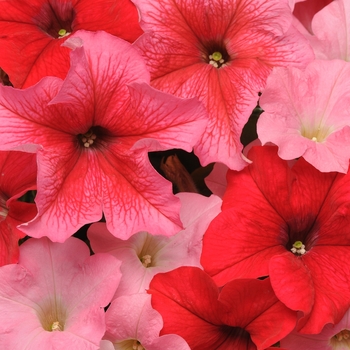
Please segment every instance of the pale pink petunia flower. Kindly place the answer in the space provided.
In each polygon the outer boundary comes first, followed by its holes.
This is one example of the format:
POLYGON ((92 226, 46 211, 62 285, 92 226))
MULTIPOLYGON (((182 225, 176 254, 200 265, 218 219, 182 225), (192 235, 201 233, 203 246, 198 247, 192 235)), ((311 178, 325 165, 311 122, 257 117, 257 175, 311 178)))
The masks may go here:
POLYGON ((134 294, 127 296, 122 296, 114 300, 111 304, 106 313, 106 332, 104 339, 110 340, 111 344, 103 344, 102 350, 108 350, 110 349, 121 350, 190 350, 190 348, 184 339, 175 334, 170 334, 159 336, 161 330, 163 326, 162 316, 155 310, 151 307, 151 296, 147 294, 134 294))
POLYGON ((346 173, 349 165, 350 149, 350 65, 346 62, 339 60, 327 61, 315 60, 304 71, 294 68, 276 68, 268 79, 267 86, 260 99, 260 104, 265 112, 260 117, 257 124, 257 130, 259 138, 263 144, 271 142, 279 147, 278 154, 282 159, 289 160, 302 157, 316 168, 323 172, 336 171, 346 173))
POLYGON ((145 293, 154 275, 160 272, 166 272, 181 266, 196 266, 202 268, 199 261, 202 250, 202 238, 210 222, 221 210, 221 205, 222 201, 218 196, 205 197, 201 195, 193 193, 180 193, 176 195, 181 199, 181 205, 180 217, 184 226, 184 230, 182 230, 172 237, 153 235, 145 231, 136 233, 125 241, 114 237, 107 229, 105 223, 96 223, 91 226, 88 231, 88 236, 92 248, 95 253, 101 252, 110 253, 122 261, 121 271, 122 277, 114 298, 124 295, 128 295, 136 293, 145 293))
POLYGON ((21 90, 0 86, 0 116, 1 132, 0 149, 20 149, 30 152, 37 151, 38 167, 38 192, 36 198, 38 216, 21 229, 27 234, 37 238, 47 235, 54 241, 63 241, 83 225, 100 220, 104 214, 109 230, 123 239, 140 230, 148 230, 155 234, 172 235, 182 228, 179 216, 180 201, 172 194, 172 185, 152 168, 147 152, 178 148, 191 151, 206 126, 207 120, 204 109, 196 99, 185 100, 160 92, 149 86, 149 74, 141 57, 129 43, 104 32, 93 33, 81 31, 71 35, 65 43, 74 49, 71 53, 71 68, 65 80, 48 77, 26 90, 21 90))
POLYGON ((161 90, 183 98, 198 97, 206 107, 210 120, 200 140, 194 149, 203 166, 213 162, 220 162, 235 170, 239 170, 245 167, 247 163, 241 152, 243 147, 240 140, 242 130, 258 101, 258 94, 265 85, 268 76, 274 66, 292 66, 303 67, 314 58, 312 50, 306 39, 291 25, 293 18, 289 0, 236 0, 232 1, 220 0, 162 0, 156 1, 134 0, 141 13, 141 26, 146 32, 134 44, 144 57, 151 74, 151 85, 161 90))
POLYGON ((121 262, 109 254, 98 254, 91 256, 87 245, 76 238, 71 237, 63 243, 52 243, 47 237, 39 239, 30 239, 20 246, 20 256, 19 263, 4 266, 0 268, 0 342, 2 349, 21 350, 53 349, 58 350, 74 349, 97 350, 105 331, 105 314, 103 309, 110 301, 118 285, 121 275, 119 268, 121 262))
POLYGON ((301 334, 295 331, 293 332, 285 338, 281 340, 281 346, 289 350, 348 350, 350 347, 350 309, 345 314, 341 321, 337 325, 327 324, 319 334, 313 335, 305 334, 301 334))
POLYGON ((308 38, 314 50, 316 58, 323 59, 340 59, 349 62, 350 60, 350 1, 346 0, 334 0, 314 15, 311 25, 314 36, 308 38))

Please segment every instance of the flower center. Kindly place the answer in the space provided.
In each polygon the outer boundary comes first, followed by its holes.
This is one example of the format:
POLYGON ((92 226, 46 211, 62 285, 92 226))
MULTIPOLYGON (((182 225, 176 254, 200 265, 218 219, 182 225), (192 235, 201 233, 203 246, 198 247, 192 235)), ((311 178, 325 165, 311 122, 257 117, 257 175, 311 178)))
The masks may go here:
POLYGON ((0 193, 0 222, 4 221, 6 218, 8 214, 8 208, 6 204, 6 200, 0 193))
POLYGON ((75 12, 72 6, 71 2, 67 2, 64 6, 59 2, 53 2, 46 4, 46 3, 41 6, 41 9, 37 16, 33 17, 33 22, 42 30, 55 39, 59 39, 64 37, 68 35, 72 32, 72 24, 74 20, 75 16, 75 12))
POLYGON ((296 255, 302 255, 306 253, 305 245, 300 241, 296 241, 293 245, 291 249, 292 253, 296 255))
POLYGON ((52 323, 51 327, 51 331, 63 331, 63 325, 60 324, 59 321, 56 321, 52 323))
POLYGON ((43 301, 40 304, 40 309, 37 313, 39 319, 42 326, 44 330, 51 332, 56 331, 64 331, 64 327, 67 316, 66 311, 59 299, 60 298, 54 297, 54 298, 43 301))
POLYGON ((91 128, 89 131, 84 134, 80 134, 79 137, 80 141, 85 148, 88 148, 93 145, 93 144, 97 137, 93 130, 91 128))
POLYGON ((331 345, 333 349, 339 349, 350 348, 350 331, 346 329, 345 329, 334 335, 330 340, 330 345, 331 345))
POLYGON ((70 34, 72 33, 66 31, 68 30, 65 29, 60 29, 58 32, 58 38, 62 38, 69 35, 70 34))
POLYGON ((145 350, 144 348, 139 341, 135 340, 134 341, 132 347, 133 350, 145 350))
POLYGON ((148 267, 150 266, 152 262, 151 255, 147 255, 149 254, 145 255, 140 259, 143 266, 147 268, 148 267))
POLYGON ((321 142, 325 141, 330 134, 334 131, 332 127, 328 127, 324 125, 313 126, 311 125, 307 125, 303 122, 300 132, 302 136, 311 140, 315 142, 321 142))
POLYGON ((218 51, 216 51, 214 52, 208 56, 209 58, 209 64, 213 65, 215 68, 219 68, 225 66, 225 60, 223 57, 222 53, 218 51))

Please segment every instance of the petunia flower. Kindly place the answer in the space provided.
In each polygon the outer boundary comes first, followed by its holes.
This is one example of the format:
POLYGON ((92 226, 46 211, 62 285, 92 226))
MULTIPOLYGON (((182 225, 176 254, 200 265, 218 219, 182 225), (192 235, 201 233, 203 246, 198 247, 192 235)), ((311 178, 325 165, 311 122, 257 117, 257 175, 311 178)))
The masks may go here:
POLYGON ((260 99, 260 104, 264 111, 258 120, 257 127, 258 136, 262 143, 272 142, 279 147, 278 155, 282 158, 288 160, 302 157, 322 172, 336 171, 345 173, 348 169, 350 154, 350 87, 348 83, 350 76, 350 65, 346 62, 339 60, 326 61, 315 60, 303 71, 296 68, 276 68, 268 79, 266 87, 260 99))
POLYGON ((321 59, 326 59, 330 60, 335 59, 340 59, 349 62, 350 58, 350 4, 348 0, 333 0, 313 17, 312 24, 312 29, 314 36, 308 38, 314 50, 316 58, 321 59))
POLYGON ((218 288, 210 277, 203 271, 195 267, 181 267, 170 272, 157 274, 151 282, 149 292, 152 296, 152 307, 162 315, 164 326, 160 334, 177 334, 186 340, 192 350, 208 349, 225 350, 223 349, 246 350, 267 349, 290 332, 296 324, 296 313, 290 310, 277 299, 271 287, 269 279, 262 280, 244 279, 233 281, 224 286, 220 292, 218 288))
POLYGON ((18 350, 29 349, 76 349, 97 350, 106 329, 104 308, 110 301, 117 287, 121 275, 118 269, 120 262, 110 254, 97 254, 90 257, 89 247, 78 239, 71 237, 64 243, 53 243, 46 238, 38 239, 30 239, 21 245, 19 263, 4 266, 0 268, 0 343, 4 349, 18 350))
POLYGON ((149 161, 147 152, 178 148, 182 148, 190 152, 200 136, 207 122, 203 108, 198 101, 179 99, 155 90, 148 85, 148 73, 141 58, 129 43, 103 32, 92 33, 83 31, 71 36, 66 42, 73 46, 71 68, 64 82, 57 78, 48 77, 29 89, 21 90, 0 86, 0 122, 2 126, 0 149, 21 149, 29 152, 38 151, 38 190, 36 201, 39 215, 27 225, 20 228, 27 234, 37 238, 47 235, 54 241, 63 241, 84 224, 99 221, 104 213, 108 230, 124 240, 139 230, 146 230, 155 234, 172 235, 182 228, 179 215, 180 200, 173 195, 171 183, 158 174, 149 161))
POLYGON ((305 334, 301 334, 295 331, 291 333, 285 338, 281 340, 281 346, 282 346, 289 350, 346 350, 350 348, 350 315, 348 310, 342 319, 338 324, 334 325, 329 324, 325 326, 322 330, 320 334, 313 335, 305 334))
POLYGON ((292 167, 285 161, 278 157, 276 147, 253 147, 248 156, 254 162, 241 172, 229 171, 227 190, 223 199, 222 211, 210 224, 204 236, 201 262, 204 268, 219 286, 237 278, 253 278, 270 275, 271 284, 278 298, 289 308, 300 311, 304 314, 297 327, 303 333, 318 334, 327 323, 337 324, 350 306, 350 215, 349 211, 350 185, 350 174, 328 173, 321 173, 302 158, 296 161, 292 167))
POLYGON ((54 1, 48 0, 1 0, 0 5, 0 45, 1 49, 0 66, 9 76, 12 83, 15 87, 28 87, 39 81, 42 77, 50 75, 65 78, 69 68, 69 56, 70 50, 62 45, 71 34, 82 29, 93 31, 102 30, 126 40, 133 42, 142 32, 138 22, 138 12, 130 0, 58 0, 54 1))
POLYGON ((27 203, 17 200, 28 191, 36 189, 36 179, 37 173, 36 158, 35 154, 31 154, 22 152, 10 151, 2 151, 0 154, 0 266, 7 264, 18 262, 19 251, 18 246, 18 240, 26 235, 16 227, 34 218, 37 213, 35 204, 31 203, 27 203))
POLYGON ((181 199, 181 204, 180 218, 185 228, 171 237, 157 235, 153 235, 147 232, 139 232, 134 234, 127 240, 118 239, 108 232, 104 223, 96 223, 90 226, 88 232, 88 236, 92 249, 96 253, 102 252, 111 254, 122 261, 121 269, 122 277, 114 298, 120 296, 146 292, 153 277, 156 273, 169 271, 181 266, 194 266, 201 267, 199 262, 202 249, 202 240, 204 233, 210 222, 220 211, 222 200, 214 195, 209 198, 193 193, 180 193, 176 195, 181 199))
POLYGON ((199 143, 195 148, 195 152, 203 165, 216 161, 226 164, 230 169, 240 170, 248 164, 241 153, 242 147, 240 140, 241 132, 258 100, 258 94, 265 85, 266 80, 273 66, 291 66, 304 67, 314 56, 305 38, 291 26, 292 14, 288 0, 255 0, 253 5, 250 0, 237 1, 207 0, 162 0, 156 1, 134 0, 141 13, 141 27, 148 33, 141 36, 134 44, 142 54, 151 73, 151 82, 154 87, 183 98, 198 97, 204 104, 208 112, 210 121, 199 143))
POLYGON ((161 315, 151 307, 151 296, 146 294, 134 294, 127 296, 122 296, 114 300, 109 307, 106 313, 106 332, 104 339, 111 341, 113 345, 112 349, 119 350, 173 350, 190 350, 190 348, 184 339, 175 334, 170 334, 159 336, 163 323, 161 315))

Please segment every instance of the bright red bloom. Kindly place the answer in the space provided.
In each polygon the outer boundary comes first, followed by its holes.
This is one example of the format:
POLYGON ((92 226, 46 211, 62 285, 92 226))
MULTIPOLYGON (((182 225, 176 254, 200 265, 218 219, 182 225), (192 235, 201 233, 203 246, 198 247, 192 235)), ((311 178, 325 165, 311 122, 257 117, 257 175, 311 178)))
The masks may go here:
POLYGON ((246 279, 233 281, 224 286, 220 293, 218 288, 210 277, 197 267, 181 267, 170 272, 157 274, 151 282, 149 292, 152 296, 152 305, 163 317, 164 324, 161 334, 177 334, 186 340, 192 350, 208 349, 225 350, 244 350, 265 349, 278 341, 292 330, 296 322, 296 313, 290 310, 277 299, 271 287, 269 279, 262 280, 246 279))
POLYGON ((253 147, 248 156, 254 161, 247 168, 240 172, 229 171, 227 190, 223 199, 222 211, 212 222, 204 236, 201 262, 205 270, 211 275, 218 285, 222 285, 236 278, 270 276, 272 286, 278 298, 291 309, 303 311, 305 317, 299 322, 299 329, 304 333, 318 334, 326 323, 338 323, 350 305, 350 266, 349 262, 350 250, 350 174, 321 173, 301 158, 291 167, 277 156, 277 147, 253 147))
POLYGON ((15 87, 27 87, 39 81, 42 77, 51 75, 64 78, 69 68, 69 49, 61 46, 70 34, 82 29, 93 31, 102 30, 132 42, 143 33, 138 22, 138 14, 134 5, 128 0, 58 0, 54 1, 46 0, 1 0, 0 5, 0 45, 1 49, 0 66, 9 76, 12 83, 15 87))
POLYGON ((180 205, 179 199, 172 194, 172 185, 155 171, 148 160, 148 152, 177 148, 182 148, 190 152, 206 126, 205 112, 198 101, 179 99, 155 90, 148 85, 149 77, 142 59, 129 43, 104 32, 93 33, 81 31, 69 39, 70 45, 78 47, 72 52, 71 68, 64 83, 59 78, 47 77, 34 86, 24 90, 0 86, 0 122, 2 129, 0 144, 1 149, 20 148, 27 151, 38 151, 38 191, 36 199, 38 216, 22 230, 34 237, 48 236, 55 241, 63 241, 84 224, 100 220, 104 212, 109 231, 120 238, 126 239, 135 232, 145 230, 157 234, 173 235, 182 228, 178 213, 180 205))
POLYGON ((35 154, 31 154, 13 151, 11 152, 0 152, 0 266, 12 263, 17 263, 19 254, 18 244, 18 240, 26 235, 16 227, 34 218, 37 212, 35 204, 26 203, 16 200, 28 191, 36 189, 36 177, 37 173, 36 158, 35 154))
POLYGON ((151 32, 140 37, 135 43, 145 59, 151 74, 151 83, 156 88, 185 98, 197 96, 204 104, 211 119, 195 151, 203 165, 217 160, 238 171, 247 165, 241 153, 242 148, 240 137, 242 130, 258 100, 258 93, 264 86, 272 67, 289 65, 303 67, 313 58, 313 53, 305 38, 291 26, 292 14, 287 0, 242 0, 227 1, 221 0, 162 0, 156 1, 134 0, 141 13, 141 25, 145 31, 151 32))

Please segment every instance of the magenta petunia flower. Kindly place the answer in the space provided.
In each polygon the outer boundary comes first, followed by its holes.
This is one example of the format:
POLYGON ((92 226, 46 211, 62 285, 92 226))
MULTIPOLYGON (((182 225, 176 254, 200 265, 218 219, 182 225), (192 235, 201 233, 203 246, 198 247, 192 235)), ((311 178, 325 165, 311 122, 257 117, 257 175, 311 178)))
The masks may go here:
POLYGON ((170 272, 157 274, 151 282, 149 292, 152 296, 152 307, 162 315, 164 326, 160 334, 177 334, 186 340, 192 350, 209 349, 221 349, 248 350, 265 349, 278 341, 290 332, 294 328, 296 321, 296 313, 290 310, 277 299, 271 287, 269 279, 262 280, 244 279, 233 281, 224 286, 220 292, 214 282, 204 271, 194 267, 181 267, 170 272))
POLYGON ((38 190, 36 201, 39 215, 27 225, 20 227, 28 234, 36 238, 47 235, 54 241, 63 241, 84 224, 100 220, 103 211, 109 231, 123 239, 140 230, 146 230, 155 234, 172 235, 182 228, 178 213, 180 205, 179 199, 172 194, 172 185, 155 171, 148 160, 148 152, 177 148, 191 151, 204 129, 207 122, 203 108, 198 101, 179 99, 155 90, 148 85, 148 73, 141 58, 129 43, 103 32, 92 33, 82 31, 65 41, 76 48, 72 53, 71 68, 65 81, 51 77, 42 80, 36 85, 25 90, 20 90, 0 86, 0 122, 2 126, 1 149, 19 149, 38 152, 38 190))
POLYGON ((350 63, 339 60, 326 61, 315 60, 303 71, 296 68, 276 68, 268 79, 266 88, 263 92, 260 101, 261 107, 265 112, 260 115, 257 125, 257 130, 259 138, 264 145, 270 141, 279 147, 278 153, 281 158, 288 160, 294 159, 302 156, 307 161, 322 172, 336 171, 346 173, 348 170, 350 154, 350 87, 349 83, 350 75, 350 63))
MULTIPOLYGON (((121 350, 178 350, 191 350, 183 338, 176 334, 159 335, 163 325, 162 316, 151 307, 151 296, 146 294, 134 294, 132 295, 119 297, 112 302, 106 313, 106 333, 104 338, 110 341, 113 345, 110 349, 121 350)), ((103 345, 107 349, 107 344, 103 345)))
POLYGON ((95 253, 102 252, 111 254, 122 261, 121 270, 122 274, 122 278, 116 292, 115 297, 139 293, 145 293, 153 276, 160 272, 164 272, 169 271, 181 266, 196 266, 201 267, 199 262, 202 249, 202 241, 204 233, 210 222, 220 211, 222 200, 216 196, 212 196, 208 198, 198 194, 192 193, 180 193, 176 195, 181 199, 180 218, 185 228, 171 237, 156 235, 143 231, 136 233, 127 240, 118 239, 108 232, 104 223, 96 223, 90 226, 88 232, 88 236, 92 249, 95 253))
POLYGON ((248 156, 254 161, 247 168, 240 172, 229 171, 227 190, 223 199, 222 211, 211 223, 203 238, 203 250, 201 260, 204 270, 210 274, 218 285, 223 285, 229 281, 238 278, 270 276, 272 286, 278 298, 289 308, 304 312, 297 328, 304 333, 318 334, 326 324, 339 322, 350 305, 350 267, 349 263, 350 249, 350 174, 322 173, 301 158, 291 167, 277 156, 277 147, 253 147, 248 156))
POLYGON ((109 303, 119 282, 121 274, 118 270, 120 263, 117 259, 108 254, 97 254, 90 257, 89 247, 80 240, 72 237, 64 243, 53 243, 46 238, 38 239, 30 239, 20 246, 20 255, 19 264, 6 265, 0 268, 0 344, 5 349, 17 350, 30 349, 76 349, 97 350, 106 328, 104 308, 109 303))
POLYGON ((12 83, 15 87, 28 87, 39 81, 42 77, 51 75, 64 78, 69 68, 69 54, 70 50, 61 46, 70 34, 82 29, 93 31, 102 30, 126 40, 132 42, 143 33, 138 22, 138 12, 130 0, 58 0, 54 1, 48 0, 1 0, 0 5, 0 45, 1 49, 0 66, 9 76, 12 83))
POLYGON ((36 158, 35 154, 12 151, 8 152, 2 151, 0 154, 0 266, 5 264, 16 263, 19 255, 18 240, 26 235, 16 227, 36 217, 37 212, 35 204, 22 202, 17 200, 28 191, 36 189, 36 179, 37 173, 36 158))
POLYGON ((289 350, 348 350, 350 347, 350 314, 349 309, 342 319, 338 324, 334 325, 329 324, 325 326, 322 330, 320 334, 313 335, 307 334, 301 334, 295 331, 290 334, 280 342, 282 346, 289 350))
POLYGON ((251 0, 235 1, 212 0, 208 1, 200 0, 162 0, 156 1, 134 0, 141 13, 141 26, 148 33, 140 37, 134 44, 142 54, 151 73, 151 82, 154 87, 181 97, 198 97, 206 107, 210 121, 195 151, 203 165, 218 160, 236 171, 248 165, 241 153, 242 148, 240 137, 242 130, 258 100, 258 93, 264 86, 272 67, 289 65, 303 67, 313 58, 313 53, 305 38, 291 26, 292 18, 291 9, 287 0, 255 0, 253 5, 251 0))

